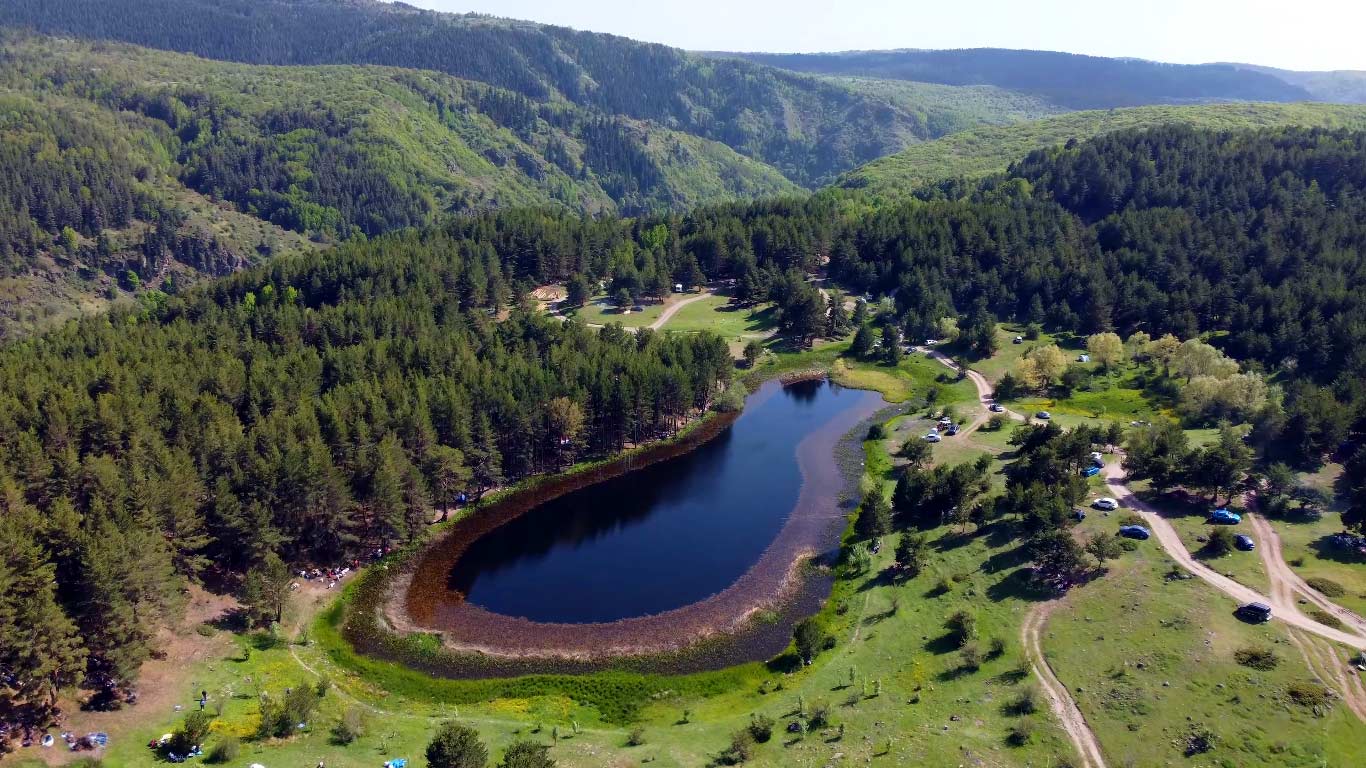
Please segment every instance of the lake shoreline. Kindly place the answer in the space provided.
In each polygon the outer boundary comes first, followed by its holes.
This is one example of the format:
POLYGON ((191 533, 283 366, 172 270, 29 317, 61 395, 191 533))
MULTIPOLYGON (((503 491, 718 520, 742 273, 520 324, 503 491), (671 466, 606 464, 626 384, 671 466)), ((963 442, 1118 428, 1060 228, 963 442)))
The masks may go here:
MULTIPOLYGON (((562 624, 538 622, 493 613, 464 602, 443 606, 437 617, 431 600, 445 585, 414 583, 415 573, 444 573, 471 541, 551 498, 692 450, 726 430, 736 419, 717 419, 705 432, 664 447, 645 459, 619 460, 584 477, 567 476, 500 500, 495 506, 463 520, 450 533, 425 547, 401 572, 392 575, 373 609, 382 632, 407 637, 423 637, 431 655, 446 659, 448 663, 419 665, 447 677, 487 677, 540 672, 591 671, 622 666, 677 672, 701 671, 774 658, 788 645, 792 625, 802 617, 816 613, 827 600, 833 580, 829 570, 815 564, 832 561, 858 494, 862 437, 870 422, 883 418, 890 407, 872 392, 867 397, 806 436, 796 448, 802 479, 800 499, 759 560, 730 587, 710 597, 670 611, 604 623, 562 624)), ((770 397, 792 382, 825 377, 804 372, 768 382, 750 397, 770 397)))

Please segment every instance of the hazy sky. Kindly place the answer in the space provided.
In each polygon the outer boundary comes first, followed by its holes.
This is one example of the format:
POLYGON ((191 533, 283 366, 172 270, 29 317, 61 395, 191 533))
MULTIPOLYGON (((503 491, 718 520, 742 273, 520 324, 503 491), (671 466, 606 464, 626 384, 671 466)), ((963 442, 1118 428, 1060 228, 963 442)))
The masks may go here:
POLYGON ((699 0, 405 0, 412 5, 454 12, 474 11, 621 35, 696 50, 807 52, 856 49, 998 47, 1043 49, 1110 56, 1127 56, 1182 63, 1236 61, 1298 69, 1366 69, 1366 2, 1355 0, 1126 0, 699 0))

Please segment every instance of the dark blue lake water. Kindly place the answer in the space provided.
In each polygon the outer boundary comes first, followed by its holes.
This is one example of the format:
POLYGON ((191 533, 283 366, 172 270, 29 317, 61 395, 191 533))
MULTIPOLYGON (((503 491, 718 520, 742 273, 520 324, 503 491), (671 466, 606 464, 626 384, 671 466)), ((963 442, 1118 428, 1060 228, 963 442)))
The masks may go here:
POLYGON ((602 622, 662 612, 702 600, 732 584, 754 564, 779 532, 798 499, 802 483, 796 447, 806 437, 849 408, 858 407, 877 395, 813 380, 783 387, 772 381, 752 397, 740 418, 725 432, 687 454, 618 477, 547 502, 471 543, 449 573, 449 587, 464 594, 470 603, 501 614, 545 622, 573 623, 602 622))

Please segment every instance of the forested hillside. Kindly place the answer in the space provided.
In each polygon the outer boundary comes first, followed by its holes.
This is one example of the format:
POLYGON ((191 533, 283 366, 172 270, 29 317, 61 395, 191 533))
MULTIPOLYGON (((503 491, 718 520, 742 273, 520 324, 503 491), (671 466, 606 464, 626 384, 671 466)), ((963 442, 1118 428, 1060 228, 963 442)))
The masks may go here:
POLYGON ((537 102, 566 102, 600 115, 627 117, 721 143, 776 168, 799 186, 819 186, 843 171, 912 143, 972 124, 954 105, 917 108, 873 97, 842 85, 737 60, 709 60, 671 48, 606 35, 478 16, 456 16, 366 0, 152 0, 12 0, 0 7, 0 25, 28 27, 45 33, 117 40, 220 59, 267 64, 379 64, 436 71, 506 89, 537 102))
POLYGON ((638 121, 600 116, 564 103, 538 104, 520 95, 434 73, 372 67, 266 67, 224 63, 119 44, 92 44, 13 34, 0 38, 0 87, 6 89, 0 111, 0 252, 1 338, 42 327, 131 292, 176 289, 200 275, 222 275, 273 254, 325 243, 431 223, 448 213, 516 206, 554 207, 583 213, 629 213, 793 192, 798 188, 774 169, 742 156, 724 145, 638 121))
POLYGON ((5 90, 0 96, 0 340, 52 324, 85 309, 95 309, 148 285, 172 291, 201 275, 223 275, 275 253, 297 251, 310 247, 302 237, 217 204, 178 183, 159 140, 158 126, 152 121, 104 110, 81 100, 5 90))
MULTIPOLYGON (((80 681, 112 698, 134 679, 159 625, 174 618, 184 580, 238 575, 275 558, 325 562, 409 540, 461 490, 477 494, 508 481, 674 432, 722 389, 734 366, 724 344, 715 336, 655 337, 596 331, 519 311, 499 322, 488 313, 505 295, 491 251, 435 233, 389 238, 337 250, 320 259, 277 259, 268 271, 254 271, 157 306, 80 322, 26 344, 0 349, 0 529, 0 667, 5 673, 4 703, 49 708, 57 687, 80 681), (480 299, 451 287, 465 284, 476 271, 489 276, 480 299)), ((5 719, 25 717, 5 706, 5 719)))
POLYGON ((1366 126, 1366 107, 1310 103, 1288 104, 1217 104, 1194 106, 1153 106, 1062 114, 1012 125, 978 127, 913 146, 855 169, 836 180, 836 186, 862 190, 875 197, 897 198, 915 193, 920 187, 956 177, 974 178, 1004 171, 1013 162, 1034 150, 1115 131, 1180 124, 1207 130, 1239 130, 1293 126, 1360 129, 1366 126))
MULTIPOLYGON (((688 214, 625 219, 522 210, 463 217, 426 231, 389 234, 317 255, 287 257, 177 296, 155 295, 134 308, 83 320, 0 352, 0 501, 5 519, 0 546, 19 569, 0 570, 0 663, 13 680, 3 694, 21 707, 51 707, 53 686, 81 681, 111 697, 125 689, 150 651, 157 624, 176 614, 181 584, 206 575, 243 584, 249 604, 260 607, 262 583, 278 576, 285 560, 331 562, 411 538, 437 508, 454 498, 673 432, 714 400, 731 376, 732 359, 719 338, 601 330, 541 317, 521 298, 533 283, 603 281, 634 298, 712 277, 736 278, 739 301, 774 301, 780 330, 795 343, 840 334, 846 322, 805 278, 824 267, 837 285, 893 298, 888 334, 923 338, 952 318, 969 338, 1007 318, 1061 331, 1202 335, 1270 376, 1276 387, 1254 419, 1256 440, 1276 444, 1287 459, 1312 464, 1362 426, 1366 388, 1366 171, 1366 132, 1297 129, 1223 133, 1170 127, 1116 133, 1031 154, 1002 175, 944 186, 900 203, 873 207, 844 195, 713 206, 688 214)), ((117 216, 124 197, 113 194, 93 209, 117 216)))
POLYGON ((809 54, 719 53, 798 72, 905 80, 952 85, 989 85, 1033 95, 1062 108, 1089 109, 1228 100, 1259 101, 1300 101, 1321 98, 1302 87, 1269 73, 1227 64, 1176 65, 1135 59, 1118 59, 1055 52, 982 48, 978 49, 857 51, 809 54))

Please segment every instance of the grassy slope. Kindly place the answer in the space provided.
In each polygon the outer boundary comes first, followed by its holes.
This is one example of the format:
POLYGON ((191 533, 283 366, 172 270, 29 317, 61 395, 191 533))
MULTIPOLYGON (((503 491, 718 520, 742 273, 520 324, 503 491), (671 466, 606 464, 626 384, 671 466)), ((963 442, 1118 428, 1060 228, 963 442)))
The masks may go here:
MULTIPOLYGON (((1283 555, 1302 578, 1325 578, 1342 585, 1347 593, 1331 600, 1361 615, 1366 615, 1366 557, 1349 555, 1327 544, 1325 538, 1343 529, 1339 515, 1340 496, 1336 503, 1318 519, 1270 520, 1282 539, 1283 555)), ((1318 472, 1304 476, 1304 483, 1332 493, 1343 471, 1340 464, 1328 464, 1318 472)))
MULTIPOLYGON (((1197 765, 1278 766, 1348 765, 1344 760, 1366 739, 1366 728, 1340 705, 1323 717, 1289 701, 1284 690, 1289 683, 1314 679, 1281 624, 1247 625, 1232 617, 1234 603, 1197 580, 1164 581, 1172 564, 1154 543, 1144 542, 1135 553, 1120 560, 1103 580, 1081 588, 1069 600, 1071 609, 1055 613, 1044 635, 1044 648, 1056 673, 1070 688, 1114 765, 1173 765, 1183 763, 1183 739, 1194 722, 1210 727, 1218 739, 1215 751, 1196 760, 1197 765), (1242 667, 1233 660, 1233 651, 1249 645, 1271 646, 1283 661, 1275 671, 1264 672, 1242 667)), ((1082 527, 1100 528, 1104 519, 1093 515, 1082 527)))
POLYGON ((1005 170, 1009 164, 1033 150, 1062 143, 1074 137, 1079 140, 1110 131, 1169 123, 1177 123, 1222 130, 1295 125, 1341 127, 1366 127, 1366 107, 1302 103, 1290 104, 1232 103, 1195 106, 1154 106, 1069 113, 1015 125, 980 127, 910 147, 896 154, 875 160, 842 176, 836 186, 864 189, 876 196, 896 197, 922 184, 960 176, 974 177, 1005 170))

